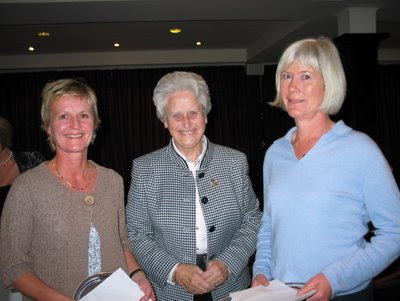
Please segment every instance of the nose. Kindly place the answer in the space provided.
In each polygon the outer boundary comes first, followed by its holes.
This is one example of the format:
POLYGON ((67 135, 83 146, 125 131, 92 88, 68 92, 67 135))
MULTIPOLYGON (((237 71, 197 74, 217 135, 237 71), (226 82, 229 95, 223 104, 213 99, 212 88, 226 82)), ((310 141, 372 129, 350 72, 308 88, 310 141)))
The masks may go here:
POLYGON ((183 126, 186 128, 190 128, 191 123, 190 118, 188 115, 185 115, 183 119, 183 126))
POLYGON ((299 84, 297 79, 293 78, 292 78, 289 83, 289 91, 294 92, 298 91, 299 89, 299 84))
POLYGON ((71 119, 71 127, 74 129, 79 129, 81 127, 79 118, 75 117, 71 119))

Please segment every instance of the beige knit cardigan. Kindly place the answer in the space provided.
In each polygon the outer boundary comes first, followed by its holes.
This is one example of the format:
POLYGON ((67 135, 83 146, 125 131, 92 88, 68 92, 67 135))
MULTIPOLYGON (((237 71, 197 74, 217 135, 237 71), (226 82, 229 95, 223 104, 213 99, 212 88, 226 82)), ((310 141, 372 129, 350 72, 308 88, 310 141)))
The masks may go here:
POLYGON ((65 186, 48 169, 46 161, 39 166, 20 175, 14 182, 8 194, 1 219, 0 238, 0 276, 3 283, 6 287, 10 287, 16 278, 27 271, 31 271, 52 287, 71 297, 77 287, 88 275, 88 241, 90 225, 94 224, 100 236, 101 246, 102 272, 112 272, 121 267, 126 270, 124 250, 131 249, 126 232, 123 182, 121 176, 112 170, 96 165, 97 176, 95 185, 91 193, 73 191, 65 186), (95 204, 90 206, 82 200, 88 195, 95 197, 95 204))

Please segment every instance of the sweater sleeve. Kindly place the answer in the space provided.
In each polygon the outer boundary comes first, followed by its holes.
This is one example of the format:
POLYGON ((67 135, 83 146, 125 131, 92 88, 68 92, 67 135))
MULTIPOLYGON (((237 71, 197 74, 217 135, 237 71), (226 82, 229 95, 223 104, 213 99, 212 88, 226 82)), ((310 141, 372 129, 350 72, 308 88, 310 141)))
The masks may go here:
POLYGON ((255 261, 253 265, 253 277, 254 277, 260 274, 266 276, 268 280, 272 280, 271 267, 271 225, 270 217, 267 211, 267 204, 268 200, 266 199, 267 195, 268 179, 268 165, 267 156, 265 156, 263 171, 263 175, 264 179, 263 184, 264 194, 263 215, 261 221, 261 226, 258 235, 255 261))
POLYGON ((376 228, 375 235, 371 240, 371 242, 364 245, 360 245, 356 251, 343 257, 329 265, 322 271, 328 278, 332 287, 334 296, 368 281, 378 274, 400 255, 400 196, 399 191, 389 167, 384 157, 378 149, 372 149, 368 151, 372 156, 365 168, 360 175, 365 177, 362 189, 362 193, 366 209, 373 224, 376 228))
POLYGON ((122 178, 118 175, 118 178, 116 182, 116 186, 115 186, 118 202, 118 208, 119 226, 119 230, 121 242, 122 246, 124 250, 131 250, 131 246, 128 237, 126 227, 125 205, 124 196, 124 191, 123 182, 122 178))
POLYGON ((0 263, 1 279, 5 287, 10 287, 17 277, 26 272, 32 272, 32 263, 29 254, 30 249, 33 225, 33 211, 31 198, 28 185, 29 179, 21 174, 14 182, 8 194, 1 219, 0 238, 0 263))

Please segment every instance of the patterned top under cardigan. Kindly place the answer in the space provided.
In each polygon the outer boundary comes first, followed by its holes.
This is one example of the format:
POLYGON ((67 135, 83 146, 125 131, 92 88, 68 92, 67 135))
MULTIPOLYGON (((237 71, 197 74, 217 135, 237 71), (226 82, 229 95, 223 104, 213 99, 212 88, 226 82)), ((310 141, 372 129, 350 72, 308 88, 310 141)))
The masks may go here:
POLYGON ((126 211, 128 236, 131 241, 135 256, 153 284, 159 301, 184 300, 192 300, 194 296, 184 290, 181 286, 172 284, 167 281, 171 269, 178 263, 196 263, 195 180, 197 184, 201 203, 207 228, 208 259, 218 259, 226 264, 230 273, 229 279, 212 292, 213 300, 218 300, 231 292, 247 288, 251 280, 247 264, 250 256, 254 254, 261 216, 258 200, 254 192, 248 174, 248 165, 245 155, 238 151, 209 142, 205 155, 195 178, 183 158, 177 154, 171 143, 167 146, 133 161, 132 178, 126 211))

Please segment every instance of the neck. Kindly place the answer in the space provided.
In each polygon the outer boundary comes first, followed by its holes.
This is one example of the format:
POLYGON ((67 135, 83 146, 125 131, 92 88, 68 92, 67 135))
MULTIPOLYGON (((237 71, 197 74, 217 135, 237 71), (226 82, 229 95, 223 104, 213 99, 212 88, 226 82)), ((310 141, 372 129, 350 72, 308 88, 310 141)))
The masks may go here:
POLYGON ((317 140, 326 133, 333 127, 334 123, 329 117, 328 115, 322 115, 322 116, 311 121, 304 121, 300 122, 296 121, 296 125, 297 129, 293 137, 293 142, 300 142, 313 140, 317 140))
POLYGON ((4 148, 0 153, 0 166, 2 166, 6 164, 12 159, 13 155, 12 151, 8 148, 4 148))

